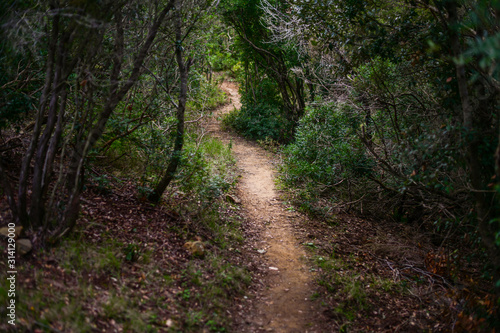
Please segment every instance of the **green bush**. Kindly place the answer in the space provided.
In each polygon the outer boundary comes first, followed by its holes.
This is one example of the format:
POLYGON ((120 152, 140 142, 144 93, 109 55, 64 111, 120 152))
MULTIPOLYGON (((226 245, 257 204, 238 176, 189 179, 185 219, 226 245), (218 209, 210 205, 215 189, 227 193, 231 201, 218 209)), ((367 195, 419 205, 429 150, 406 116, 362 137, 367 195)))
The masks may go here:
POLYGON ((199 71, 193 71, 190 76, 189 94, 187 104, 187 116, 191 116, 197 118, 200 113, 207 110, 212 110, 226 102, 226 94, 220 89, 215 81, 209 81, 205 75, 199 71))
POLYGON ((251 139, 256 140, 260 139, 264 140, 269 138, 278 141, 282 141, 286 128, 283 126, 285 122, 284 118, 281 116, 280 111, 277 107, 264 102, 257 104, 243 106, 240 111, 235 111, 229 115, 226 122, 228 122, 239 132, 251 139))
POLYGON ((271 139, 280 142, 288 142, 291 136, 293 125, 286 119, 281 100, 275 83, 268 79, 264 79, 255 88, 249 87, 242 92, 242 106, 240 110, 235 110, 226 116, 223 120, 223 125, 234 129, 248 138, 255 140, 267 140, 271 139))
POLYGON ((209 138, 201 142, 198 147, 189 141, 186 145, 183 154, 181 167, 176 178, 179 190, 195 202, 199 202, 202 209, 210 206, 215 200, 228 191, 234 184, 236 179, 236 175, 233 169, 235 162, 231 152, 231 146, 224 145, 221 141, 215 138, 209 138))
POLYGON ((295 142, 284 149, 284 163, 281 168, 281 178, 285 185, 302 188, 307 187, 308 192, 317 192, 318 188, 327 189, 347 178, 361 178, 372 173, 374 162, 367 156, 356 132, 362 125, 360 116, 355 113, 347 105, 338 104, 334 105, 327 105, 317 108, 309 108, 297 127, 295 138, 295 142))

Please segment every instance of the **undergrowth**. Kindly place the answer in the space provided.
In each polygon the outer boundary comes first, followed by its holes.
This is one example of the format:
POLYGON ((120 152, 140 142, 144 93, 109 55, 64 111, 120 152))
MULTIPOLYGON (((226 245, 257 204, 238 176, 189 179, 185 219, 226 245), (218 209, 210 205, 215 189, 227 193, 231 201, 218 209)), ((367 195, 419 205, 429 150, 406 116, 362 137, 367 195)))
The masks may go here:
POLYGON ((310 258, 310 263, 312 270, 318 272, 316 280, 319 287, 311 298, 321 300, 326 315, 334 320, 340 332, 348 332, 355 321, 371 312, 378 309, 377 301, 382 293, 386 295, 399 296, 403 293, 407 293, 406 287, 401 283, 374 273, 367 273, 363 263, 355 256, 344 256, 333 253, 328 255, 312 242, 304 244, 312 254, 310 258))
POLYGON ((269 80, 263 80, 254 91, 246 90, 242 89, 242 106, 240 110, 234 109, 223 117, 222 122, 223 129, 232 129, 246 137, 252 140, 286 142, 290 141, 292 134, 292 129, 294 126, 286 116, 286 113, 280 101, 276 86, 269 80))

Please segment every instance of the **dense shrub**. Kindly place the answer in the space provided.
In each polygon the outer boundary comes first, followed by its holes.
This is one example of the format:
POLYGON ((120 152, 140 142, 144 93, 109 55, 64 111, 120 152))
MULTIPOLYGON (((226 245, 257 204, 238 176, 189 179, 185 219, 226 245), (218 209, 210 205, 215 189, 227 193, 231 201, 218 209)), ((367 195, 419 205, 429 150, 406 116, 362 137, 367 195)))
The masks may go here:
POLYGON ((259 104, 245 105, 239 110, 234 111, 225 118, 225 123, 230 125, 239 132, 243 134, 247 137, 256 140, 270 138, 277 141, 282 139, 284 130, 283 125, 284 122, 277 107, 268 104, 264 102, 259 104))
POLYGON ((189 95, 187 105, 187 117, 191 115, 198 117, 202 111, 211 110, 226 102, 226 95, 217 85, 216 81, 207 80, 209 79, 199 71, 192 70, 190 74, 189 95))
POLYGON ((242 106, 240 110, 234 110, 223 119, 223 124, 234 129, 248 138, 255 140, 267 140, 271 139, 280 142, 288 142, 292 136, 292 130, 293 126, 286 117, 276 84, 267 78, 259 83, 255 88, 250 86, 242 89, 242 106))
POLYGON ((347 179, 347 183, 353 180, 360 180, 373 173, 374 163, 366 154, 363 146, 356 132, 362 127, 362 118, 348 106, 344 104, 332 104, 314 108, 310 107, 299 123, 295 136, 295 142, 287 146, 284 150, 284 162, 281 169, 282 180, 285 185, 304 189, 308 197, 330 194, 334 196, 341 196, 343 191, 336 191, 336 185, 347 179))
POLYGON ((205 212, 218 202, 217 199, 229 191, 235 185, 237 178, 234 159, 231 145, 226 145, 218 139, 209 137, 203 137, 198 143, 190 139, 186 144, 181 161, 179 171, 174 178, 173 187, 167 193, 166 197, 175 199, 180 206, 184 207, 194 214, 205 212))

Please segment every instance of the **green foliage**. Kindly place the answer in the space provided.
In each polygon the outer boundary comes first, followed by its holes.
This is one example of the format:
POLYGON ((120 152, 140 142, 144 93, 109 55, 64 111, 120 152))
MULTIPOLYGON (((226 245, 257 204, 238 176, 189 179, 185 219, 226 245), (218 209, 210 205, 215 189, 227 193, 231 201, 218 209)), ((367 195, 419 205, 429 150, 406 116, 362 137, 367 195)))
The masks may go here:
POLYGON ((263 1, 263 22, 267 23, 267 36, 283 54, 292 45, 297 47, 301 63, 293 69, 309 82, 310 104, 295 133, 295 141, 284 150, 284 163, 281 169, 281 179, 300 208, 312 213, 332 211, 334 207, 352 209, 414 225, 442 236, 441 246, 455 248, 466 238, 478 257, 494 263, 484 270, 500 279, 500 258, 497 243, 500 232, 498 194, 493 190, 498 183, 499 172, 494 167, 498 147, 499 75, 498 61, 500 57, 498 15, 499 1, 438 1, 432 2, 398 1, 389 3, 382 1, 317 1, 297 0, 285 10, 273 1, 263 1), (321 109, 332 108, 332 101, 352 106, 348 108, 337 107, 335 122, 317 115, 330 114, 321 109), (349 123, 349 118, 354 118, 353 127, 349 123))
POLYGON ((236 110, 227 115, 223 122, 233 128, 247 137, 254 140, 261 140, 272 139, 278 141, 283 141, 286 137, 285 132, 289 129, 285 126, 286 122, 281 114, 280 110, 277 107, 264 103, 249 105, 244 105, 240 110, 236 110))
MULTIPOLYGON (((17 123, 26 116, 28 110, 32 110, 33 100, 26 94, 17 90, 2 89, 0 100, 0 128, 4 128, 11 124, 17 123)), ((0 86, 8 84, 8 77, 5 73, 5 69, 0 64, 0 86)), ((0 62, 2 61, 0 57, 0 62)))
MULTIPOLYGON (((3 29, 0 34, 0 130, 13 124, 17 126, 20 120, 24 119, 30 112, 34 110, 34 106, 39 95, 39 90, 43 80, 38 72, 42 69, 42 63, 35 61, 35 56, 28 47, 19 47, 14 40, 8 36, 9 29, 3 29)), ((11 27, 18 18, 9 16, 17 11, 21 11, 26 9, 34 4, 30 1, 22 0, 24 1, 5 1, 0 4, 0 26, 11 27)))
MULTIPOLYGON (((480 30, 480 34, 475 35, 474 38, 467 40, 467 48, 461 58, 456 60, 462 63, 469 64, 477 63, 483 71, 496 80, 500 79, 500 69, 498 62, 500 59, 500 33, 497 22, 498 18, 496 14, 500 9, 500 2, 496 1, 479 0, 473 3, 464 20, 462 29, 476 29, 480 30)), ((481 74, 475 73, 474 79, 478 79, 481 74)))
POLYGON ((260 82, 255 90, 251 89, 243 90, 242 105, 241 110, 235 110, 226 115, 222 122, 224 126, 233 128, 240 133, 253 140, 272 140, 280 142, 285 142, 289 140, 291 136, 291 131, 293 127, 284 112, 276 85, 273 81, 267 79, 260 82))
MULTIPOLYGON (((233 46, 239 51, 234 53, 239 57, 238 67, 243 74, 238 77, 241 85, 243 106, 239 114, 235 114, 231 119, 233 127, 249 138, 264 140, 268 138, 282 142, 289 142, 292 138, 293 130, 304 109, 304 81, 291 70, 294 66, 299 66, 303 58, 294 46, 287 43, 270 43, 270 31, 263 22, 264 14, 261 2, 257 0, 250 1, 222 1, 223 15, 225 22, 233 28, 237 33, 236 41, 233 46)), ((287 2, 271 2, 284 10, 290 6, 287 2)))
POLYGON ((214 109, 219 106, 224 104, 226 101, 226 95, 218 86, 218 80, 210 81, 204 74, 193 71, 190 74, 190 78, 189 93, 187 105, 188 112, 196 116, 201 114, 205 111, 214 109))
POLYGON ((208 138, 203 140, 198 146, 191 141, 186 144, 181 162, 181 169, 176 178, 176 182, 180 191, 194 202, 198 202, 201 210, 205 209, 209 207, 215 202, 214 200, 218 198, 232 187, 235 181, 235 176, 233 168, 235 162, 231 152, 231 147, 225 145, 219 140, 215 138, 208 138))
POLYGON ((140 246, 136 244, 132 243, 129 243, 123 250, 123 252, 125 256, 125 260, 129 262, 134 262, 138 260, 141 254, 140 246))
POLYGON ((351 108, 344 104, 326 105, 319 108, 309 108, 297 127, 295 142, 284 148, 284 162, 281 168, 281 180, 285 185, 303 188, 310 196, 314 193, 318 194, 331 188, 336 184, 345 179, 366 177, 373 172, 374 163, 366 154, 356 133, 360 130, 361 118, 351 108))
POLYGON ((212 31, 206 45, 208 53, 207 60, 212 70, 216 72, 230 72, 235 76, 240 75, 241 67, 238 58, 238 51, 234 48, 234 44, 231 36, 233 32, 229 30, 225 25, 220 22, 217 22, 211 27, 212 31))
MULTIPOLYGON (((155 83, 151 81, 145 81, 142 88, 135 91, 132 98, 121 104, 108 122, 108 130, 103 136, 103 147, 98 153, 105 154, 106 158, 95 159, 95 163, 105 167, 113 166, 113 172, 118 175, 128 176, 133 175, 141 179, 139 187, 140 196, 146 197, 151 191, 145 184, 156 182, 157 178, 162 174, 172 157, 173 146, 177 122, 172 106, 168 100, 160 101, 161 92, 150 100, 149 87, 155 83), (120 134, 131 131, 129 135, 124 136, 120 134)), ((190 76, 186 117, 187 121, 195 121, 226 101, 225 93, 220 89, 216 80, 209 81, 205 75, 194 68, 190 76)), ((186 165, 193 164, 191 170, 185 170, 183 174, 190 174, 194 167, 199 169, 203 152, 190 149, 196 143, 190 140, 198 139, 189 127, 186 137, 186 149, 184 161, 186 165)))

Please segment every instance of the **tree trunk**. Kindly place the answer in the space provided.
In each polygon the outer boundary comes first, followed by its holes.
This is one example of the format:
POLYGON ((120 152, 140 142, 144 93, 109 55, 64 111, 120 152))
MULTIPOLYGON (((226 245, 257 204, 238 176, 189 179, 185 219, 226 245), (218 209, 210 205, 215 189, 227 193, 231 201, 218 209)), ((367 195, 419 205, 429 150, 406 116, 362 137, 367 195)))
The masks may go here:
MULTIPOLYGON (((42 183, 46 176, 44 172, 44 165, 47 163, 46 159, 50 141, 58 118, 58 112, 64 112, 61 108, 64 103, 60 103, 60 96, 62 93, 65 97, 67 94, 63 76, 63 70, 65 55, 64 45, 58 45, 57 59, 55 67, 55 72, 51 97, 48 108, 48 116, 47 123, 39 142, 34 161, 32 188, 31 201, 29 216, 30 223, 32 227, 36 227, 40 226, 44 216, 44 198, 42 194, 42 183)), ((45 170, 49 175, 52 170, 45 170)), ((58 43, 63 44, 63 40, 58 43)))
POLYGON ((182 156, 182 152, 184 140, 184 122, 185 108, 187 97, 187 91, 188 75, 191 59, 188 60, 187 64, 184 62, 181 41, 182 41, 181 20, 179 13, 176 19, 176 59, 180 73, 180 88, 179 101, 177 109, 177 130, 174 145, 174 150, 170 161, 166 171, 162 178, 148 198, 152 202, 158 202, 166 189, 173 179, 182 156))
POLYGON ((27 198, 28 186, 29 170, 32 159, 38 144, 40 134, 47 105, 47 101, 50 97, 53 76, 55 63, 57 44, 59 37, 59 21, 60 17, 57 13, 52 20, 52 33, 50 37, 47 61, 46 65, 45 80, 44 87, 40 99, 38 111, 36 117, 33 133, 31 137, 30 143, 22 162, 19 180, 17 210, 19 222, 26 228, 30 227, 31 224, 29 220, 27 208, 27 198))

